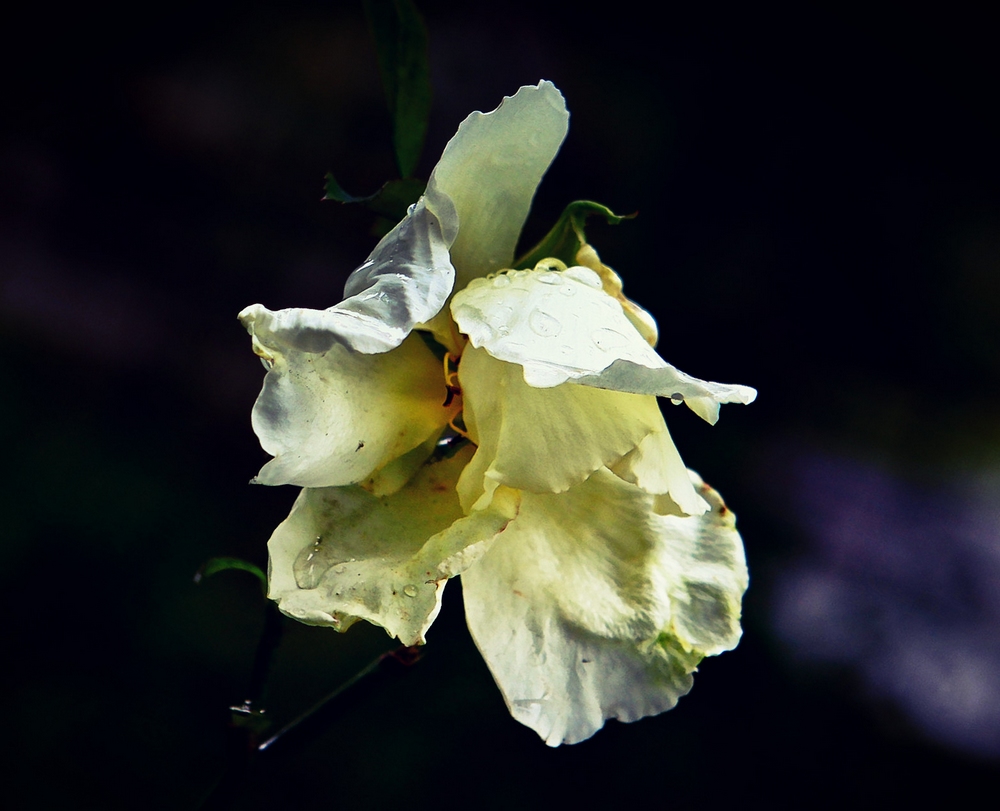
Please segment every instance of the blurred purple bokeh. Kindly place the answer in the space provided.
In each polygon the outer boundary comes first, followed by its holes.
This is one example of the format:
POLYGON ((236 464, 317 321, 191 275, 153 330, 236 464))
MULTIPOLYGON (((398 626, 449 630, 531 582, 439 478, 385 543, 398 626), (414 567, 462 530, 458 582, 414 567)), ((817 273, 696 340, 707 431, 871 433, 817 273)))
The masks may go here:
POLYGON ((773 606, 775 629, 797 657, 818 662, 845 664, 857 670, 873 695, 892 699, 926 734, 942 743, 983 756, 1000 758, 1000 470, 987 470, 955 475, 948 485, 934 487, 911 483, 887 470, 855 460, 803 453, 793 458, 787 503, 808 543, 807 549, 777 577, 773 606))

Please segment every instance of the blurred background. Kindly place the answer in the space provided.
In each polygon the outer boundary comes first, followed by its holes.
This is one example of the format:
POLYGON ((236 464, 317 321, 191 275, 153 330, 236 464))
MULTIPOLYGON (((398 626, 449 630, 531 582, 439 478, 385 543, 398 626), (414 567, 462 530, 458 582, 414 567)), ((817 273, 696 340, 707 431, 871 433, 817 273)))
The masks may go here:
MULTIPOLYGON (((544 234, 568 200, 590 198, 639 217, 618 227, 592 226, 590 239, 661 325, 660 354, 696 377, 757 386, 756 404, 726 407, 715 428, 667 404, 668 421, 686 462, 720 490, 739 517, 752 575, 740 648, 703 664, 692 691, 672 712, 628 726, 612 722, 591 741, 551 751, 510 717, 463 624, 460 584, 452 582, 422 662, 402 676, 342 700, 308 729, 269 750, 218 802, 237 808, 445 807, 534 808, 653 803, 679 809, 758 801, 781 807, 956 802, 1000 778, 1000 192, 994 84, 999 60, 984 17, 882 4, 692 9, 666 2, 654 19, 625 4, 587 13, 579 4, 424 2, 435 98, 421 174, 425 177, 463 117, 545 77, 562 89, 572 114, 569 138, 538 193, 524 245, 544 234)), ((245 305, 328 307, 340 299, 345 277, 373 247, 371 213, 319 200, 328 169, 353 193, 369 193, 394 174, 388 117, 361 2, 158 3, 114 13, 85 5, 61 12, 23 8, 8 26, 0 167, 0 435, 8 460, 0 493, 5 712, 0 727, 34 807, 198 808, 226 768, 228 706, 244 699, 267 605, 253 576, 229 571, 194 585, 193 573, 210 556, 235 555, 266 565, 265 540, 291 507, 295 490, 246 485, 265 459, 248 421, 264 373, 235 317, 245 305)), ((393 645, 380 629, 359 625, 344 635, 288 622, 278 650, 266 709, 282 724, 393 645)))

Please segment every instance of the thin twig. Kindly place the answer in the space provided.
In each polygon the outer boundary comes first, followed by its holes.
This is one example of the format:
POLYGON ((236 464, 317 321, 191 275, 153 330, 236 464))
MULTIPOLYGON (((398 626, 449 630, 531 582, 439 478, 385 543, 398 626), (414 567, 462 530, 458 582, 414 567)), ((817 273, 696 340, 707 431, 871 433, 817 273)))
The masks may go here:
POLYGON ((361 670, 324 697, 311 707, 299 715, 267 739, 258 745, 257 750, 263 752, 273 745, 276 741, 322 710, 325 706, 366 677, 390 664, 400 665, 407 667, 417 662, 421 655, 420 649, 415 646, 411 647, 404 646, 380 655, 361 670))

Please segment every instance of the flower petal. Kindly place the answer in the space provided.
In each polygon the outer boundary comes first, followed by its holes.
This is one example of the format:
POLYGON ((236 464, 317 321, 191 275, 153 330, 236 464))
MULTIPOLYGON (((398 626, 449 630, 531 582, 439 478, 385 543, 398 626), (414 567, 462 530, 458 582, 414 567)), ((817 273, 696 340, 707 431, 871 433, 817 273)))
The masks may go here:
POLYGON ((692 673, 702 658, 734 647, 739 638, 740 599, 748 583, 742 547, 733 517, 715 492, 691 476, 713 511, 698 517, 658 516, 652 509, 652 497, 604 470, 560 496, 524 494, 519 515, 476 565, 462 575, 468 625, 515 718, 533 729, 550 745, 583 741, 599 729, 608 717, 628 722, 670 709, 692 686, 692 673))
POLYGON ((591 387, 638 394, 663 396, 685 401, 691 409, 711 423, 717 421, 720 402, 750 403, 757 395, 750 387, 709 382, 689 376, 662 360, 627 317, 618 301, 603 291, 600 276, 588 268, 573 267, 563 271, 544 270, 507 271, 491 279, 475 279, 452 299, 451 311, 459 328, 476 348, 484 348, 494 358, 523 366, 524 381, 532 387, 551 388, 570 381, 591 387))
POLYGON ((451 250, 451 259, 457 271, 456 289, 462 289, 470 279, 510 265, 537 186, 557 153, 567 132, 569 115, 562 95, 551 82, 543 81, 536 86, 521 87, 512 97, 506 97, 497 109, 489 113, 474 112, 461 124, 457 133, 449 142, 428 183, 429 193, 443 193, 452 201, 458 214, 459 230, 451 250))
POLYGON ((327 310, 292 308, 272 312, 258 303, 246 308, 239 315, 240 322, 265 345, 277 344, 317 353, 325 352, 337 344, 365 354, 384 353, 400 345, 417 323, 428 321, 439 312, 452 290, 455 274, 447 251, 457 229, 457 217, 448 199, 438 196, 435 214, 424 199, 415 205, 411 213, 380 241, 368 259, 349 276, 345 292, 349 297, 327 310))
POLYGON ((395 351, 375 355, 360 354, 339 344, 311 349, 308 319, 302 320, 297 331, 290 328, 273 331, 266 313, 243 311, 244 323, 254 336, 255 349, 270 367, 252 413, 252 424, 264 450, 276 457, 263 466, 254 482, 268 485, 293 484, 309 487, 337 486, 358 482, 440 432, 459 406, 442 407, 446 392, 439 362, 417 334, 409 337, 395 351))
POLYGON ((429 321, 440 311, 454 288, 455 272, 448 252, 458 232, 458 217, 451 200, 444 194, 431 190, 418 201, 404 219, 380 241, 368 259, 350 275, 345 286, 345 300, 324 312, 332 314, 346 343, 358 351, 369 353, 386 351, 398 345, 416 324, 429 321))
POLYGON ((543 389, 532 388, 525 383, 520 366, 498 361, 483 350, 467 347, 459 365, 459 378, 463 394, 465 423, 479 450, 459 481, 459 492, 465 509, 480 509, 498 484, 537 493, 562 492, 586 479, 595 470, 618 461, 638 445, 649 433, 663 429, 663 420, 655 399, 579 386, 565 386, 543 389))
POLYGON ((621 478, 636 485, 649 494, 668 497, 667 504, 661 499, 656 500, 656 511, 662 514, 700 515, 710 509, 708 503, 696 492, 688 472, 664 422, 662 430, 650 434, 632 451, 611 467, 612 471, 621 478))
POLYGON ((476 561, 517 512, 517 496, 506 490, 490 509, 464 518, 453 485, 472 450, 466 448, 450 459, 426 465, 404 488, 390 496, 378 498, 359 487, 303 489, 287 519, 278 526, 269 542, 269 594, 283 612, 308 624, 327 625, 343 631, 360 618, 379 625, 406 645, 421 644, 439 609, 445 581, 476 561))

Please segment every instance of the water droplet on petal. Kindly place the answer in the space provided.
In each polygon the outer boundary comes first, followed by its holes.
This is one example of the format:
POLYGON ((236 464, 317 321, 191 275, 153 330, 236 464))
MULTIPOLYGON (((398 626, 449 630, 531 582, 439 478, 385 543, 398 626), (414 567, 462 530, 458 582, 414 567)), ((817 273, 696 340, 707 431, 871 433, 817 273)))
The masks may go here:
POLYGON ((539 310, 535 310, 529 316, 529 325, 532 331, 541 337, 552 337, 558 335, 562 328, 561 323, 554 317, 539 310))
POLYGON ((684 395, 676 392, 670 395, 670 402, 675 405, 681 405, 684 401, 684 395))
POLYGON ((510 278, 505 274, 496 276, 493 280, 493 287, 497 288, 501 288, 510 286, 512 282, 510 278))
POLYGON ((596 330, 591 334, 591 338, 597 347, 603 351, 612 351, 616 349, 622 348, 628 345, 629 340, 625 335, 618 331, 610 328, 601 328, 596 330))
POLYGON ((575 266, 568 269, 564 272, 565 276, 580 282, 592 288, 599 290, 603 289, 602 283, 598 274, 589 268, 581 266, 575 266))
POLYGON ((545 284, 553 286, 563 284, 563 281, 560 274, 556 272, 545 272, 540 274, 536 277, 539 282, 545 284))
POLYGON ((406 596, 411 597, 415 597, 418 592, 417 587, 411 584, 412 585, 407 585, 403 588, 403 592, 406 596))
POLYGON ((337 566, 336 572, 341 573, 346 570, 341 561, 331 558, 332 552, 323 548, 323 536, 316 536, 312 544, 302 550, 297 557, 293 565, 293 572, 297 585, 303 589, 312 589, 318 586, 332 566, 337 566))

